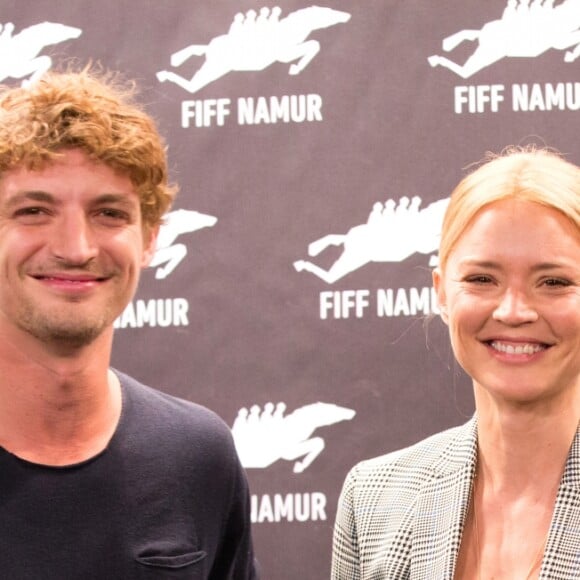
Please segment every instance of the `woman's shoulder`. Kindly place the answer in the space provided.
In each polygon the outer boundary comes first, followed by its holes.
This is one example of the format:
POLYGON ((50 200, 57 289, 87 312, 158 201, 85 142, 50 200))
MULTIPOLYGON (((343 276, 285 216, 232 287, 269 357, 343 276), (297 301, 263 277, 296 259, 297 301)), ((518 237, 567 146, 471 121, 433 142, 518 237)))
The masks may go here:
POLYGON ((350 481, 358 485, 396 478, 403 478, 408 483, 415 479, 422 481, 439 471, 444 471, 458 467, 475 457, 477 436, 475 419, 471 419, 466 424, 448 429, 430 436, 410 446, 370 459, 365 460, 355 465, 349 474, 350 481))

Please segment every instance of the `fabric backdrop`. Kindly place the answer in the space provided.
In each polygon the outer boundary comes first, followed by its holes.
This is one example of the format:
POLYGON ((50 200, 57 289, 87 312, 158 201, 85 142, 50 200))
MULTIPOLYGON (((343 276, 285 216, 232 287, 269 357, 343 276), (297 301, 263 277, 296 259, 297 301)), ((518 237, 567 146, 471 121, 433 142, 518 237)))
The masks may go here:
POLYGON ((172 177, 182 190, 163 227, 153 265, 144 272, 138 295, 117 322, 113 364, 148 384, 215 409, 231 427, 251 484, 255 543, 266 580, 317 580, 329 577, 332 524, 345 472, 357 461, 405 446, 431 433, 464 421, 474 412, 470 383, 453 361, 444 325, 439 320, 430 282, 442 216, 451 190, 474 162, 511 144, 537 143, 556 147, 578 164, 579 60, 580 0, 541 1, 467 0, 327 0, 315 6, 307 0, 287 0, 276 5, 242 0, 74 0, 70 2, 3 0, 0 15, 0 82, 17 85, 75 58, 82 65, 92 60, 138 81, 143 99, 167 140, 172 177))

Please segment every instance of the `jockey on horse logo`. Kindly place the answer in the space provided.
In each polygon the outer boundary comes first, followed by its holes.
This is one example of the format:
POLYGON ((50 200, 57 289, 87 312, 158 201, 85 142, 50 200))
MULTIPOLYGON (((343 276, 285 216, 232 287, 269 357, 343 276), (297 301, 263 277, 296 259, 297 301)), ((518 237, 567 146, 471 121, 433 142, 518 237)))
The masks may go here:
POLYGON ((262 412, 257 404, 249 409, 245 408, 240 409, 232 427, 232 433, 241 464, 246 468, 264 468, 281 459, 291 461, 302 458, 294 463, 293 468, 294 473, 302 473, 324 449, 325 443, 321 437, 310 437, 317 428, 352 419, 357 414, 354 410, 327 403, 318 402, 301 407, 285 416, 286 404, 281 402, 276 405, 270 402, 265 404, 262 412))
POLYGON ((187 247, 181 243, 173 244, 177 237, 182 234, 189 233, 208 227, 212 227, 217 221, 216 217, 191 210, 178 209, 170 212, 165 215, 156 240, 156 250, 148 267, 157 267, 155 274, 155 279, 165 279, 187 255, 187 247), (166 265, 161 267, 161 263, 166 265))
POLYGON ((44 22, 27 27, 14 36, 14 23, 9 22, 0 26, 0 82, 8 78, 19 79, 24 79, 21 84, 24 87, 36 81, 52 67, 52 59, 48 55, 38 56, 41 51, 47 46, 55 44, 71 39, 77 38, 82 34, 82 29, 51 22, 44 22))
MULTIPOLYGON (((417 252, 423 254, 431 254, 437 252, 443 218, 449 199, 442 199, 432 203, 423 209, 419 209, 422 201, 420 197, 415 196, 411 199, 403 195, 398 202, 390 198, 383 205, 380 201, 375 203, 366 223, 353 227, 345 234, 329 234, 309 244, 308 249, 309 256, 316 256, 331 245, 343 247, 343 252, 333 265, 326 271, 309 261, 301 260, 294 262, 294 266, 297 271, 308 271, 330 284, 370 262, 400 262, 417 252)), ((437 258, 434 254, 430 260, 431 267, 437 264, 437 258)))
POLYGON ((509 0, 500 19, 491 21, 478 30, 474 29, 462 30, 445 38, 442 43, 443 50, 448 53, 465 41, 477 41, 478 45, 474 52, 462 66, 443 56, 434 55, 427 59, 432 67, 443 66, 465 79, 505 57, 536 57, 550 49, 565 50, 564 61, 569 63, 574 61, 580 54, 580 0, 565 0, 554 7, 554 0, 509 0))
POLYGON ((291 13, 280 20, 281 9, 277 7, 271 9, 263 7, 258 14, 255 10, 250 10, 245 14, 237 13, 227 33, 216 37, 206 45, 191 45, 171 55, 171 66, 178 67, 191 57, 205 55, 205 61, 190 80, 171 71, 164 70, 157 73, 157 77, 160 82, 171 81, 191 93, 193 93, 232 71, 261 71, 276 62, 292 63, 289 69, 289 75, 297 75, 307 66, 320 50, 320 44, 315 40, 306 40, 312 31, 347 22, 350 18, 350 14, 330 8, 311 6, 291 13))

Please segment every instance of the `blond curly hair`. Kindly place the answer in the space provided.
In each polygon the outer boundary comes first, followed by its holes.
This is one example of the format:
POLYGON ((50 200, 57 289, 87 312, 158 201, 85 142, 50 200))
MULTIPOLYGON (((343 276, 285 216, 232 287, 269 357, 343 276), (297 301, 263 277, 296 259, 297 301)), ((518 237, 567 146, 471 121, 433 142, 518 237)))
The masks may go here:
POLYGON ((92 70, 88 67, 78 72, 50 72, 28 87, 3 87, 0 91, 0 174, 20 165, 33 170, 40 169, 54 161, 66 149, 80 149, 90 157, 129 177, 139 195, 143 222, 146 227, 153 228, 160 224, 163 216, 170 207, 178 188, 168 183, 166 146, 156 127, 154 120, 134 101, 135 85, 121 82, 119 75, 92 70))

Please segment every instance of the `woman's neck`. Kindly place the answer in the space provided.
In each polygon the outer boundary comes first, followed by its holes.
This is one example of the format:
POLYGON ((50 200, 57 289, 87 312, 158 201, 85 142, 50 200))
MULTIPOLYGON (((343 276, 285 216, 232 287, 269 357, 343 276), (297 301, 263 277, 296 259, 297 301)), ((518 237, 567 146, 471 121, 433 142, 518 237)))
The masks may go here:
POLYGON ((475 395, 478 418, 478 475, 497 493, 518 495, 525 488, 552 489, 554 481, 559 481, 571 445, 577 430, 580 417, 580 394, 573 390, 555 400, 523 405, 496 401, 485 391, 476 385, 475 395))

